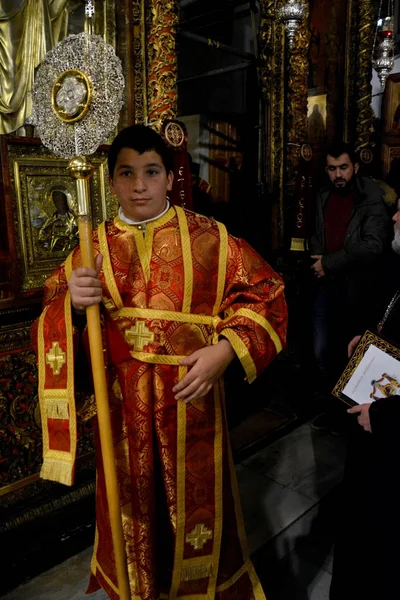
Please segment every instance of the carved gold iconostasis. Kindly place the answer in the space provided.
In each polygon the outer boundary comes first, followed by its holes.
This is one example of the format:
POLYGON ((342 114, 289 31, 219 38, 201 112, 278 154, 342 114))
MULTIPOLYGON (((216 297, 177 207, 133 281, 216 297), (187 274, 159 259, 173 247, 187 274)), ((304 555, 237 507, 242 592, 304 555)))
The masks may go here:
MULTIPOLYGON (((94 492, 95 480, 93 448, 93 434, 89 423, 81 423, 78 453, 80 457, 77 472, 77 484, 71 489, 38 480, 41 463, 41 434, 37 398, 37 379, 36 360, 30 340, 30 325, 39 314, 44 281, 51 271, 62 262, 77 242, 75 184, 66 172, 67 161, 51 154, 35 136, 33 124, 26 121, 30 107, 30 97, 25 99, 12 117, 19 126, 12 134, 1 136, 0 203, 0 370, 0 428, 1 450, 0 457, 1 535, 17 533, 21 524, 32 522, 64 507, 73 506, 78 499, 86 506, 94 492)), ((154 0, 147 1, 106 0, 95 3, 93 32, 99 34, 115 48, 122 61, 126 85, 124 106, 120 116, 120 128, 135 123, 150 123, 159 128, 164 119, 176 116, 177 100, 176 87, 177 59, 175 49, 175 37, 177 22, 177 6, 175 2, 154 0)), ((80 0, 60 0, 40 3, 41 11, 27 13, 27 9, 32 3, 21 0, 13 6, 14 14, 32 25, 31 29, 37 32, 47 30, 43 52, 36 55, 37 62, 27 63, 24 84, 27 97, 33 85, 33 72, 48 49, 68 33, 78 33, 88 28, 88 21, 84 14, 85 3, 80 0), (56 33, 50 28, 58 19, 60 26, 56 33), (66 19, 69 14, 69 28, 66 19)), ((109 190, 107 163, 107 147, 103 146, 91 158, 96 170, 90 184, 93 226, 117 213, 117 205, 109 190)), ((9 48, 10 60, 17 60, 18 48, 33 42, 31 38, 9 48)), ((0 21, 0 28, 10 26, 6 40, 11 43, 11 25, 0 21)), ((89 397, 84 396, 81 401, 87 404, 90 411, 89 397)), ((0 102, 0 120, 3 115, 4 103, 0 102)), ((17 78, 12 84, 16 89, 20 83, 17 78)), ((10 561, 16 564, 10 548, 10 561)), ((8 115, 3 121, 11 122, 8 115)))
POLYGON ((333 3, 323 0, 307 3, 306 17, 299 27, 296 35, 294 47, 290 50, 285 42, 284 26, 276 18, 276 10, 285 3, 281 0, 275 2, 264 0, 261 4, 260 41, 261 65, 260 69, 267 114, 267 169, 269 190, 273 198, 274 248, 288 247, 288 236, 295 233, 296 216, 299 209, 295 200, 296 179, 299 174, 302 144, 308 141, 313 152, 311 173, 316 176, 322 149, 327 142, 337 139, 353 142, 358 150, 368 147, 372 130, 373 114, 371 106, 371 58, 375 23, 372 0, 337 0, 333 3), (309 112, 309 104, 319 106, 313 116, 309 112), (320 103, 324 113, 318 116, 320 103))

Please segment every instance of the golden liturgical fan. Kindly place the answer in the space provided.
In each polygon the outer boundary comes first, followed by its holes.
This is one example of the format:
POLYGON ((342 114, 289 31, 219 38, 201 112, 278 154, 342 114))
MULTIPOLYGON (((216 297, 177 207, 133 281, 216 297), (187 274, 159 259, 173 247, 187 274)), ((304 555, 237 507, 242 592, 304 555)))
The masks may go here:
MULTIPOLYGON (((42 141, 54 154, 71 159, 68 169, 72 177, 76 180, 78 205, 78 222, 82 265, 94 268, 89 180, 94 168, 86 156, 94 153, 100 144, 106 142, 110 134, 117 125, 123 102, 124 79, 120 60, 116 56, 112 47, 99 36, 82 33, 77 35, 71 35, 55 46, 46 56, 37 73, 33 93, 34 106, 32 120, 42 141)), ((99 305, 86 308, 92 368, 102 454, 106 485, 120 600, 129 600, 130 596, 126 557, 116 472, 101 335, 99 305)))

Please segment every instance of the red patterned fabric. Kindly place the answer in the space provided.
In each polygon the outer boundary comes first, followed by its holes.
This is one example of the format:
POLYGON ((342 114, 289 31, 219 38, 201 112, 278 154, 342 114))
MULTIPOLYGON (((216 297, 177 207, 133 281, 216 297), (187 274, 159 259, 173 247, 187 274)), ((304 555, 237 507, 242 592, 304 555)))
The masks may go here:
MULTIPOLYGON (((244 241, 228 236, 226 272, 218 315, 213 313, 217 296, 220 261, 221 230, 215 221, 190 212, 185 213, 189 238, 181 230, 175 209, 171 207, 166 216, 152 226, 152 250, 149 259, 149 278, 146 282, 145 258, 137 250, 138 230, 117 220, 106 224, 106 236, 113 271, 101 273, 106 310, 104 322, 112 426, 132 599, 156 600, 160 597, 181 598, 198 594, 199 599, 211 597, 221 600, 264 600, 264 595, 248 555, 241 516, 234 466, 231 458, 224 406, 222 380, 205 398, 183 405, 175 400, 172 389, 178 380, 179 368, 176 364, 151 364, 145 357, 170 357, 186 355, 213 342, 214 336, 236 334, 242 352, 240 357, 248 376, 254 369, 254 376, 268 365, 285 342, 287 315, 282 280, 244 241), (181 315, 185 287, 183 243, 187 241, 191 253, 193 282, 190 315, 209 316, 213 324, 198 325, 173 319, 173 313, 181 315), (142 349, 143 360, 137 359, 128 339, 132 324, 142 320, 155 337, 142 349), (112 281, 117 285, 124 307, 169 312, 172 316, 133 318, 113 305, 112 281), (197 548, 193 537, 201 541, 204 533, 204 542, 197 548), (266 331, 264 319, 268 321, 271 331, 266 331), (239 315, 244 308, 251 312, 239 315)), ((97 529, 89 593, 102 586, 112 600, 118 600, 117 585, 101 455, 97 452, 98 470, 96 515, 97 529)), ((63 266, 47 282, 45 302, 62 303, 67 286, 63 266)), ((73 269, 80 265, 80 250, 76 249, 73 256, 73 269)), ((96 231, 93 236, 94 248, 99 251, 99 239, 96 231)))

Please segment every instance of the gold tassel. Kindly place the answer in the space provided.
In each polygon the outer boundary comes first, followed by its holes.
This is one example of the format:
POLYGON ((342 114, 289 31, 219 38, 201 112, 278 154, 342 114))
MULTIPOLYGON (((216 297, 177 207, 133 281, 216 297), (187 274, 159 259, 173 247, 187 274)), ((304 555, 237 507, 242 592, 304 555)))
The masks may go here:
POLYGON ((69 419, 69 415, 68 400, 62 399, 47 398, 45 401, 46 408, 47 418, 54 419, 69 419))
POLYGON ((207 564, 197 565, 182 568, 182 581, 189 581, 201 579, 206 578, 211 576, 212 572, 212 563, 205 563, 207 564))
POLYGON ((67 462, 49 459, 45 459, 42 466, 40 473, 40 477, 44 479, 57 482, 66 485, 71 486, 73 481, 73 465, 67 462))

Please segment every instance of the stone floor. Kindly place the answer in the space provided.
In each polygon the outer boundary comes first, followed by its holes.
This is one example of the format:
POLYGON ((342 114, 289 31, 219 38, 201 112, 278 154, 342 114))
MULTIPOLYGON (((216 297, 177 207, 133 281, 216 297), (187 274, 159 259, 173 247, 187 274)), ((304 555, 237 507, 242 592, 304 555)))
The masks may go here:
MULTIPOLYGON (((342 475, 346 442, 344 438, 334 437, 327 432, 315 432, 307 422, 237 465, 237 472, 248 539, 255 566, 260 577, 269 600, 327 600, 329 591, 333 544, 336 500, 342 475)), ((88 549, 34 579, 3 597, 7 600, 84 600, 90 565, 91 548, 88 549)), ((107 596, 101 591, 86 597, 95 600, 106 600, 107 596)))

